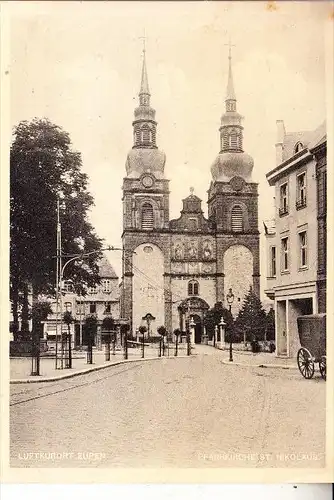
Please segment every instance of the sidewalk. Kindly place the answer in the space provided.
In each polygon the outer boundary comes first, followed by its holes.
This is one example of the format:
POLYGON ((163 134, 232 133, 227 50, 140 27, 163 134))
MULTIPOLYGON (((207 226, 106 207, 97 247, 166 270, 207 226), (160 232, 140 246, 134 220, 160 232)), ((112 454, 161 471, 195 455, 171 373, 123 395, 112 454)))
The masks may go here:
POLYGON ((200 345, 196 346, 197 354, 212 354, 214 353, 222 357, 222 362, 231 365, 251 366, 260 367, 291 369, 298 369, 296 358, 277 357, 274 353, 253 353, 249 351, 239 351, 233 350, 233 362, 229 362, 229 350, 225 349, 215 348, 211 346, 206 346, 200 345))
MULTIPOLYGON (((145 347, 145 358, 140 357, 142 353, 141 349, 128 349, 128 360, 125 360, 123 351, 116 351, 116 355, 110 354, 110 361, 105 361, 105 355, 104 351, 93 351, 93 364, 87 364, 85 352, 75 352, 72 361, 72 369, 55 369, 55 358, 43 357, 40 360, 40 376, 31 376, 31 357, 19 357, 10 359, 10 384, 27 383, 34 383, 60 380, 95 371, 123 363, 159 359, 157 347, 145 347)), ((185 349, 181 348, 179 354, 181 358, 186 354, 185 349)), ((169 357, 174 357, 174 350, 170 349, 169 357)))

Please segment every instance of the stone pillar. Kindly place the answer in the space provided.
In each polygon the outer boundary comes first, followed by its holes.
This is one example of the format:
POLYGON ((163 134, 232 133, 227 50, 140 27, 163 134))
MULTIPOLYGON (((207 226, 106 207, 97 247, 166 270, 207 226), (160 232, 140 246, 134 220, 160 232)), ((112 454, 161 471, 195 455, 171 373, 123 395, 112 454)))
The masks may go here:
POLYGON ((202 344, 203 344, 207 345, 208 343, 208 336, 206 332, 206 327, 204 324, 203 329, 202 344))
POLYGON ((217 347, 218 330, 218 326, 216 325, 215 325, 214 331, 213 346, 216 347, 217 347))
POLYGON ((195 324, 192 318, 191 318, 189 323, 190 339, 191 344, 194 345, 195 343, 195 324))
POLYGON ((119 324, 116 328, 116 349, 121 349, 121 330, 120 332, 121 328, 119 324))
POLYGON ((222 320, 221 324, 220 322, 221 332, 221 348, 224 349, 225 347, 225 333, 226 323, 222 320))

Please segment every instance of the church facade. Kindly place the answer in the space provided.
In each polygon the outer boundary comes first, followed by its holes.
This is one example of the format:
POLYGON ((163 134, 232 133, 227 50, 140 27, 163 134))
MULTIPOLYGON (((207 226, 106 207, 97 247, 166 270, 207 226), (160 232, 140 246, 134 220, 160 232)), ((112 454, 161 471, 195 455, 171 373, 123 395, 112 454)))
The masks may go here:
POLYGON ((169 215, 169 181, 165 176, 166 155, 157 147, 157 124, 154 110, 151 106, 145 56, 144 51, 139 103, 134 112, 133 131, 133 144, 126 161, 126 175, 123 182, 123 260, 121 308, 121 316, 129 320, 133 333, 143 324, 148 326, 148 334, 156 335, 156 328, 163 324, 170 333, 178 327, 184 332, 191 317, 195 323, 195 343, 201 342, 206 311, 220 301, 236 316, 250 287, 259 295, 259 278, 258 184, 252 181, 253 159, 243 151, 243 136, 242 117, 237 111, 237 103, 234 88, 230 54, 225 110, 221 118, 219 154, 211 166, 212 179, 208 191, 208 218, 204 216, 201 200, 195 195, 192 188, 188 197, 184 199, 180 217, 171 221, 169 215))

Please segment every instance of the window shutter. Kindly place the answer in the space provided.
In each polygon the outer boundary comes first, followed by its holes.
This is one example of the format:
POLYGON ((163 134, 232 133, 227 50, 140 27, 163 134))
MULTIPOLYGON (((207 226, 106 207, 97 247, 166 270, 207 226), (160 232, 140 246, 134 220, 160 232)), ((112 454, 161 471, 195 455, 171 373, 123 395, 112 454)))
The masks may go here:
POLYGON ((243 229, 243 217, 242 208, 238 205, 232 208, 232 232, 241 232, 243 229))
POLYGON ((148 204, 150 203, 145 203, 142 208, 142 223, 141 225, 143 230, 151 230, 153 229, 154 221, 154 217, 152 205, 148 204))

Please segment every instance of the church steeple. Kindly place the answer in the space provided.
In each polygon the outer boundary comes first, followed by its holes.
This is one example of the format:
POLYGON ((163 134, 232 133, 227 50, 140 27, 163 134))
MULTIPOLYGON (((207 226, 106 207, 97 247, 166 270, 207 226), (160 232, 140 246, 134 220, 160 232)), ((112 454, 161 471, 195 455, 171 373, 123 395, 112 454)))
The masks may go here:
POLYGON ((146 59, 146 50, 144 44, 143 53, 143 58, 140 90, 138 95, 139 97, 139 106, 135 109, 134 116, 135 118, 133 122, 134 134, 134 148, 156 148, 156 129, 157 123, 155 120, 155 110, 150 105, 150 95, 147 72, 146 59))
POLYGON ((148 81, 147 73, 146 60, 146 50, 144 46, 143 53, 143 59, 142 70, 141 85, 139 94, 140 104, 143 105, 149 104, 149 100, 150 96, 148 81))
POLYGON ((229 65, 228 80, 226 94, 226 101, 225 99, 226 107, 226 112, 231 111, 236 111, 236 97, 234 87, 233 77, 232 70, 232 62, 231 49, 231 45, 229 45, 229 65))
POLYGON ((219 129, 220 135, 220 149, 219 153, 211 167, 212 177, 214 181, 228 182, 234 177, 241 177, 247 182, 251 182, 251 178, 254 162, 251 156, 243 151, 243 134, 242 117, 237 111, 237 102, 233 79, 232 64, 231 43, 229 43, 228 70, 228 74, 225 101, 225 110, 221 117, 221 125, 219 129))
POLYGON ((242 116, 237 111, 237 103, 233 79, 232 66, 231 43, 229 43, 229 56, 228 77, 225 102, 225 112, 221 117, 220 138, 221 152, 243 152, 243 128, 241 124, 242 116))

